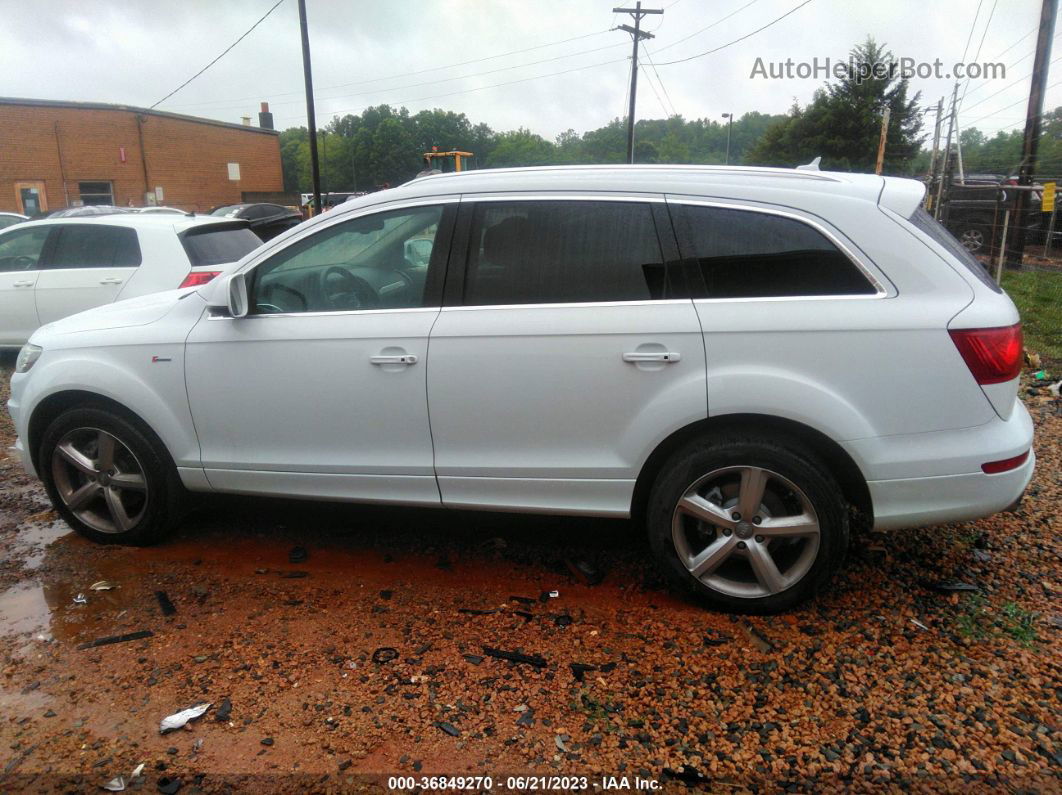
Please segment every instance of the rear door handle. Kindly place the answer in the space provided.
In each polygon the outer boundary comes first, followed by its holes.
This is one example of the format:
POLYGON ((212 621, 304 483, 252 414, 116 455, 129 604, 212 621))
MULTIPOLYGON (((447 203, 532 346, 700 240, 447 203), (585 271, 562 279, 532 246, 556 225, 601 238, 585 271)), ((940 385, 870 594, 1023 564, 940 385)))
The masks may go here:
POLYGON ((668 351, 661 352, 651 351, 635 351, 631 352, 626 352, 622 354, 623 361, 632 363, 653 362, 673 363, 681 360, 681 353, 668 351))
POLYGON ((26 287, 34 287, 34 281, 19 281, 13 283, 13 287, 19 288, 26 287))
POLYGON ((383 365, 396 364, 411 365, 416 363, 418 359, 415 354, 403 354, 401 355, 376 355, 370 357, 370 363, 374 365, 383 365))
POLYGON ((120 284, 124 281, 122 278, 114 277, 109 277, 107 278, 101 279, 99 283, 102 285, 107 285, 120 284))

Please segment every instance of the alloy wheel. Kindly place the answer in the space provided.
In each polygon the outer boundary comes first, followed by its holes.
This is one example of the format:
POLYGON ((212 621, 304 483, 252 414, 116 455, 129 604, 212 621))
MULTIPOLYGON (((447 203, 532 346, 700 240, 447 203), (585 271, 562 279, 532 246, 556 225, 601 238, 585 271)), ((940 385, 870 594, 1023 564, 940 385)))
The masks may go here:
POLYGON ((693 482, 678 501, 672 517, 672 539, 680 560, 692 576, 709 588, 732 597, 752 599, 776 594, 797 584, 812 568, 819 550, 820 526, 817 514, 806 494, 792 482, 777 473, 756 466, 735 466, 714 470, 693 482))
POLYGON ((148 505, 149 492, 143 468, 129 447, 112 434, 97 428, 77 428, 65 434, 53 450, 51 464, 53 479, 59 496, 67 508, 84 524, 102 533, 115 534, 129 531, 141 520, 148 505))
POLYGON ((981 250, 985 245, 985 235, 980 229, 970 228, 963 231, 961 238, 962 245, 969 251, 973 253, 981 250))

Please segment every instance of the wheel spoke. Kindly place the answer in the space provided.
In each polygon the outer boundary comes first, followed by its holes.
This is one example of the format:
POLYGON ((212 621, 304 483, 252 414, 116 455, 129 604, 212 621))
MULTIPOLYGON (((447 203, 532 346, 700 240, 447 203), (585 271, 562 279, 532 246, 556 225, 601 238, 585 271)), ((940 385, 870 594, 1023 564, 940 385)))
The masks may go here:
POLYGON ((101 430, 98 434, 98 449, 96 462, 97 468, 101 471, 110 470, 114 464, 115 438, 101 430))
POLYGON ((814 518, 806 514, 768 518, 763 519, 762 523, 756 527, 756 534, 768 537, 801 537, 818 535, 820 531, 818 521, 814 518))
POLYGON ((116 528, 123 532, 131 528, 132 522, 121 501, 118 489, 108 487, 104 491, 105 501, 113 522, 116 528))
POLYGON ((680 501, 678 506, 679 510, 706 523, 733 530, 735 523, 723 508, 696 494, 689 494, 680 501))
POLYGON ((701 552, 696 555, 687 565, 691 574, 698 579, 713 572, 725 561, 729 558, 736 547, 736 536, 720 536, 701 552))
POLYGON ((117 473, 110 480, 112 487, 122 490, 146 491, 146 482, 142 475, 134 473, 117 473))
POLYGON ((85 507, 99 492, 100 486, 94 481, 89 481, 80 487, 65 499, 67 506, 73 511, 78 511, 85 507))
POLYGON ((738 509, 745 521, 750 521, 755 514, 759 511, 762 503, 767 482, 767 474, 764 470, 754 467, 747 467, 741 470, 741 479, 738 500, 738 509))
POLYGON ((66 442, 54 448, 58 454, 69 463, 85 474, 90 475, 95 475, 98 471, 93 461, 75 448, 71 442, 66 442))
POLYGON ((748 559, 754 574, 762 587, 772 594, 784 589, 784 579, 765 544, 753 543, 748 546, 749 554, 748 559))

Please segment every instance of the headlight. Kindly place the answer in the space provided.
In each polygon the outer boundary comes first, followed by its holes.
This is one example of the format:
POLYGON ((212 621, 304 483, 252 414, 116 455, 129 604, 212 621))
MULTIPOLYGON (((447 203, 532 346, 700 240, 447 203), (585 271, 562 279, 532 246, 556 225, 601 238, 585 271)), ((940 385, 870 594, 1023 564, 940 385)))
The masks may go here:
POLYGON ((28 372, 38 359, 43 351, 41 346, 30 344, 26 344, 21 349, 17 357, 15 369, 16 373, 24 373, 28 372))

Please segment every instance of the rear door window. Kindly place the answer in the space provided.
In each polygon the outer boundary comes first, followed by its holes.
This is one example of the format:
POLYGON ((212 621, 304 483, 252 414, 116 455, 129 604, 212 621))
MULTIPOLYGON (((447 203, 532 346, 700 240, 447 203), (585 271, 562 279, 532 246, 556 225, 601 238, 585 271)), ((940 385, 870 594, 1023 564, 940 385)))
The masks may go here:
POLYGON ((187 230, 180 235, 182 244, 192 267, 209 266, 233 263, 260 246, 263 242, 255 233, 245 226, 232 227, 210 225, 187 230))
POLYGON ((26 227, 8 232, 0 236, 0 272, 25 271, 38 270, 43 249, 50 232, 55 228, 50 225, 27 225, 26 227))
POLYGON ((475 206, 471 225, 464 305, 490 305, 654 300, 665 297, 665 267, 651 209, 648 203, 609 201, 527 201, 481 202, 475 206))
POLYGON ((141 265, 141 253, 136 231, 132 228, 91 224, 67 224, 60 227, 54 248, 44 267, 49 269, 84 268, 134 267, 141 265))
POLYGON ((683 259, 692 263, 702 276, 707 298, 746 298, 801 297, 874 294, 878 291, 852 260, 817 229, 797 219, 759 211, 693 205, 671 204, 670 208, 683 259))

